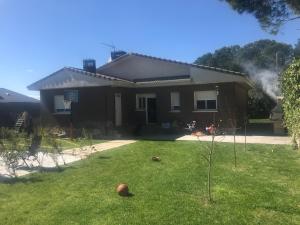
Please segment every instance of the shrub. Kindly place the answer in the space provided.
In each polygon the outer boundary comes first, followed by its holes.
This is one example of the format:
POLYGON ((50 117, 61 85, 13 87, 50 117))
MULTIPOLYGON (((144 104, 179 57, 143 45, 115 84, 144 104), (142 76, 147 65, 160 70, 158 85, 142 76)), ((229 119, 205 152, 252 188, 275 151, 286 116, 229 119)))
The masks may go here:
POLYGON ((300 145, 300 107, 300 59, 293 61, 283 73, 282 78, 283 105, 284 117, 285 124, 289 132, 292 136, 296 147, 299 149, 300 145))
POLYGON ((18 163, 22 160, 26 163, 25 158, 25 156, 28 151, 30 144, 30 142, 31 138, 24 133, 17 133, 13 130, 4 128, 1 128, 0 154, 1 157, 9 171, 11 175, 15 177, 17 176, 16 171, 17 167, 21 164, 18 163))

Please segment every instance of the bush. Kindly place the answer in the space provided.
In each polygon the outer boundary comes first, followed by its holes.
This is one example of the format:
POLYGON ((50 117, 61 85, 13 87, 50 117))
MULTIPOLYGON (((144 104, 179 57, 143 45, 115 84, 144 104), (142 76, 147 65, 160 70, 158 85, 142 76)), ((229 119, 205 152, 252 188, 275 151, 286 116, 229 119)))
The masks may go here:
POLYGON ((290 134, 292 135, 295 146, 299 149, 300 147, 300 59, 293 61, 283 73, 282 78, 283 105, 284 117, 285 124, 290 134))

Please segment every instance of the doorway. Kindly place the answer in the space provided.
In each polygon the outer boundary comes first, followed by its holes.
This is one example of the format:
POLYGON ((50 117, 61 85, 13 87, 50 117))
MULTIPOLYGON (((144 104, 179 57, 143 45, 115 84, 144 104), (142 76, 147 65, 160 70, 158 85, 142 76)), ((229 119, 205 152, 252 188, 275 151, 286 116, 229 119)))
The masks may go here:
POLYGON ((147 106, 146 115, 147 123, 156 123, 157 121, 157 113, 156 98, 146 98, 147 100, 146 108, 147 106))

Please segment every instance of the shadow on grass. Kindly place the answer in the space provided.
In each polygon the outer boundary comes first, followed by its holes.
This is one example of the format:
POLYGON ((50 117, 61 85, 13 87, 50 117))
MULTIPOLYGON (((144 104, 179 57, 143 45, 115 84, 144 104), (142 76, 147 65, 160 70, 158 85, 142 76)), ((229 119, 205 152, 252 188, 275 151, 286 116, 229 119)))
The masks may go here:
POLYGON ((25 183, 32 183, 41 182, 44 180, 40 179, 42 178, 29 176, 21 177, 9 177, 0 175, 0 183, 7 184, 25 183))
MULTIPOLYGON (((67 168, 65 167, 60 167, 62 166, 56 167, 40 167, 38 166, 34 167, 20 166, 19 165, 18 170, 22 170, 30 172, 62 172, 67 168)), ((68 168, 70 168, 69 166, 68 168)))
POLYGON ((134 197, 134 194, 129 192, 130 193, 124 194, 118 194, 122 197, 129 198, 134 197))
POLYGON ((177 139, 185 135, 186 134, 150 134, 146 135, 143 135, 134 137, 138 140, 142 140, 153 141, 176 141, 176 139, 177 139))
POLYGON ((63 172, 68 168, 64 167, 40 167, 42 168, 38 168, 37 171, 42 172, 59 172, 59 173, 63 172))
POLYGON ((106 160, 112 158, 109 156, 99 156, 98 159, 102 159, 106 160))
MULTIPOLYGON (((15 177, 9 176, 8 174, 6 175, 1 175, 0 173, 0 184, 2 183, 6 184, 25 183, 31 183, 40 182, 44 180, 39 177, 31 176, 30 177, 30 173, 23 176, 15 177)), ((24 167, 18 167, 18 169, 22 169, 23 170, 28 171, 35 174, 40 173, 40 174, 45 173, 61 173, 68 169, 75 169, 77 168, 73 166, 70 166, 66 167, 36 167, 32 168, 24 167)))

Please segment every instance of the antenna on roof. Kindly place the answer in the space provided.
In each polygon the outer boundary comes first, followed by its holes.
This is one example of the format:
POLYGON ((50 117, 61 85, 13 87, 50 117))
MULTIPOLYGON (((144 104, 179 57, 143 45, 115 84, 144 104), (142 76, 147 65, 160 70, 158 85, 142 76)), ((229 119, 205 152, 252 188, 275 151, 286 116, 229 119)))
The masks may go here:
POLYGON ((101 45, 111 48, 114 53, 116 50, 116 46, 113 44, 101 43, 101 45))

